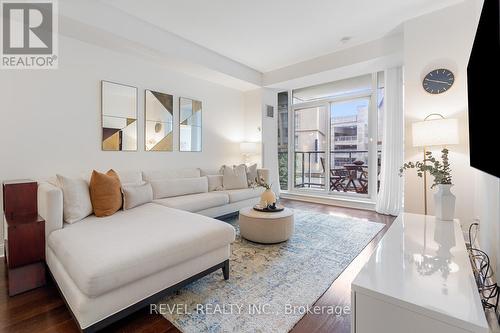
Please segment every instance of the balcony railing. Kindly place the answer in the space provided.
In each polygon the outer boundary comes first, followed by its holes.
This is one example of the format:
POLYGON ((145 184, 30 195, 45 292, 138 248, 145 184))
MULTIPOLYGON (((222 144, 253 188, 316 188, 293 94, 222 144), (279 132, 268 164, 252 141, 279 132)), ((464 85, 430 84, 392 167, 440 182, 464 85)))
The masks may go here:
MULTIPOLYGON (((330 152, 330 182, 329 187, 331 191, 341 191, 348 192, 367 193, 368 183, 368 150, 336 150, 330 152), (356 161, 360 161, 364 162, 362 165, 356 166, 352 164, 356 161)), ((317 151, 295 151, 295 173, 293 178, 295 188, 308 188, 325 189, 325 155, 326 151, 317 151)), ((279 174, 282 188, 286 188, 285 180, 287 176, 279 174)), ((286 161, 283 155, 287 155, 287 152, 279 152, 279 161, 286 161)), ((379 149, 377 163, 379 172, 380 168, 381 152, 379 149)))
POLYGON ((335 142, 354 141, 357 141, 358 137, 356 136, 335 136, 334 139, 335 142))
POLYGON ((350 123, 357 123, 358 119, 358 116, 356 115, 354 116, 346 116, 334 117, 333 120, 333 124, 350 123))

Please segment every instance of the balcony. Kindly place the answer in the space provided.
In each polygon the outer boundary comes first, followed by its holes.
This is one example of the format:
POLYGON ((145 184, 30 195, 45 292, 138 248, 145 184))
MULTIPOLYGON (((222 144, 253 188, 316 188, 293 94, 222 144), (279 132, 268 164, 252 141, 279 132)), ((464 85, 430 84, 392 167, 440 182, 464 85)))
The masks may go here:
POLYGON ((334 142, 345 142, 352 141, 357 142, 358 138, 357 135, 352 135, 354 136, 335 136, 334 138, 334 142))
POLYGON ((349 116, 337 116, 332 118, 332 123, 335 124, 355 123, 359 122, 358 121, 358 116, 356 115, 351 115, 349 116))
MULTIPOLYGON (((330 152, 330 178, 329 191, 334 192, 346 192, 364 194, 368 193, 368 150, 336 150, 330 152)), ((299 189, 304 188, 323 190, 325 189, 325 151, 295 151, 295 162, 294 187, 299 189)), ((279 152, 280 170, 287 170, 286 166, 282 165, 286 160, 287 152, 279 152)), ((286 175, 280 175, 280 181, 283 188, 287 188, 286 179, 286 175)), ((380 172, 381 154, 380 149, 377 154, 378 173, 380 172)))

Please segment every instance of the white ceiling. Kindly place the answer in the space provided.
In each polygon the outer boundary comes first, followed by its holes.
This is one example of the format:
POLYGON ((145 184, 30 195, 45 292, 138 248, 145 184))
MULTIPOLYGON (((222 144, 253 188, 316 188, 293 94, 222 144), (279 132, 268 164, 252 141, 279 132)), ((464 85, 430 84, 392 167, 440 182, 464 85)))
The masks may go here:
POLYGON ((395 29, 403 22, 409 19, 462 1, 463 0, 210 0, 101 0, 130 14, 261 72, 266 72, 307 60, 390 34, 395 29), (344 37, 352 37, 346 44, 339 41, 344 37))

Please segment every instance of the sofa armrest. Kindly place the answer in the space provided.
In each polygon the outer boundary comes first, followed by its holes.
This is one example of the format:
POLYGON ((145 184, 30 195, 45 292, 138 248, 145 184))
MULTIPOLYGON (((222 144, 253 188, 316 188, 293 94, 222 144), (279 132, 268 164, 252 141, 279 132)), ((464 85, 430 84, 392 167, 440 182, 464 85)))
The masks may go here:
POLYGON ((52 232, 59 229, 63 228, 63 194, 61 189, 47 182, 41 182, 38 187, 38 213, 45 221, 45 232, 46 238, 52 232))
POLYGON ((260 168, 262 169, 257 169, 257 174, 259 178, 259 179, 263 179, 265 183, 269 184, 270 182, 270 180, 269 169, 265 168, 260 168))

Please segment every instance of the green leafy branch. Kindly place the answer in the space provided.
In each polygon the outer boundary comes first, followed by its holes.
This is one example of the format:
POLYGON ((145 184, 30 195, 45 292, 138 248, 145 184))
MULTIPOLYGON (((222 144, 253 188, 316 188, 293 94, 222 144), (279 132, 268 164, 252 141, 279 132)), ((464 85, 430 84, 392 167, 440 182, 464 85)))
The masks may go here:
POLYGON ((437 185, 442 184, 452 184, 451 170, 448 156, 449 150, 445 148, 441 152, 441 160, 436 159, 432 154, 432 152, 428 151, 425 153, 425 157, 423 161, 410 162, 406 163, 400 168, 399 173, 400 176, 403 176, 404 171, 408 169, 417 169, 417 176, 422 177, 424 172, 429 172, 434 178, 434 182, 431 188, 433 188, 437 185))

